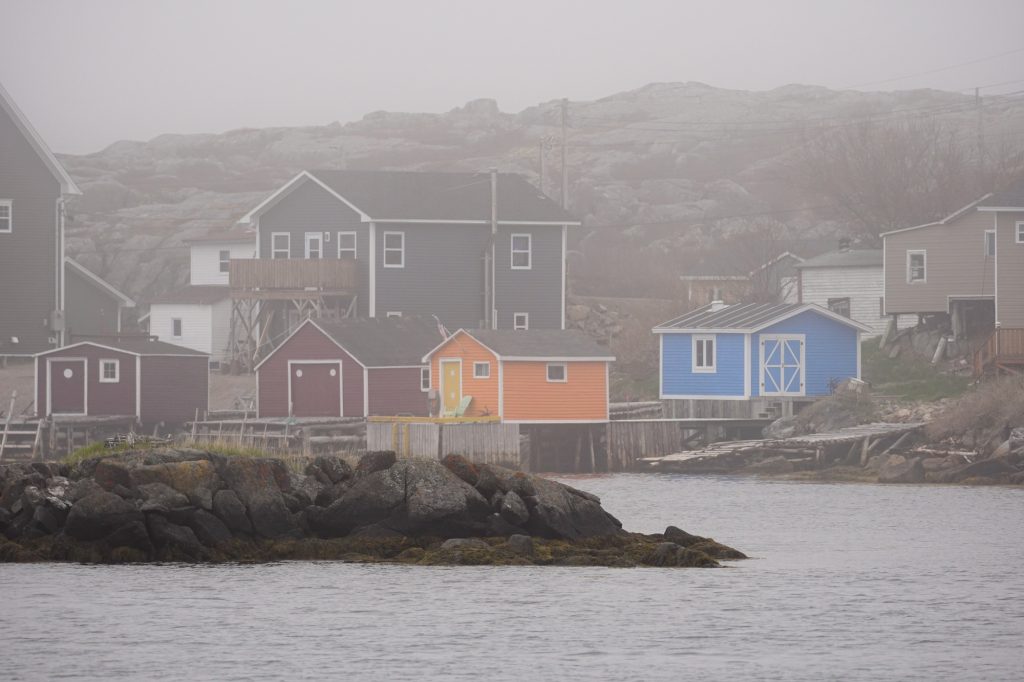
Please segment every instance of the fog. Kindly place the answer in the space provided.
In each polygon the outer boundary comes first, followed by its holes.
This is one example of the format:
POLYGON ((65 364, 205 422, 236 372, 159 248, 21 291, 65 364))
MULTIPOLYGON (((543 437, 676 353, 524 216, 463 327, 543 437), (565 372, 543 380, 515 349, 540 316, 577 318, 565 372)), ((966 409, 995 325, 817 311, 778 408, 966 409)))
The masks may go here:
POLYGON ((595 99, 652 82, 701 81, 717 87, 764 90, 791 83, 865 89, 935 88, 958 91, 997 84, 987 94, 1020 89, 1023 54, 1019 32, 1024 23, 1024 3, 1012 0, 959 3, 918 0, 903 2, 639 2, 525 1, 499 4, 464 0, 445 2, 362 2, 178 1, 174 2, 2 0, 0 18, 6 32, 0 44, 0 79, 55 152, 89 153, 120 139, 147 139, 163 133, 217 132, 242 127, 314 125, 356 119, 374 110, 442 112, 478 97, 495 97, 503 111, 515 111, 554 98, 595 99))

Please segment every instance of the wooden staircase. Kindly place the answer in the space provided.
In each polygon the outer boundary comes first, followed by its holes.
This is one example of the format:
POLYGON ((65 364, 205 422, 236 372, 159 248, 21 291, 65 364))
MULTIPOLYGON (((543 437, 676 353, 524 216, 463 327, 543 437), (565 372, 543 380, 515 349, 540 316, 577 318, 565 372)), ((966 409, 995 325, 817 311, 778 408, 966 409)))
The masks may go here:
POLYGON ((1024 373, 1024 329, 1016 329, 1000 328, 995 330, 983 345, 975 352, 973 360, 974 377, 978 379, 991 376, 999 376, 1011 374, 1015 375, 1024 373))
POLYGON ((43 420, 36 419, 28 420, 14 417, 14 409, 17 395, 16 391, 12 391, 9 407, 3 417, 3 429, 0 433, 0 463, 7 461, 31 461, 41 452, 43 420))

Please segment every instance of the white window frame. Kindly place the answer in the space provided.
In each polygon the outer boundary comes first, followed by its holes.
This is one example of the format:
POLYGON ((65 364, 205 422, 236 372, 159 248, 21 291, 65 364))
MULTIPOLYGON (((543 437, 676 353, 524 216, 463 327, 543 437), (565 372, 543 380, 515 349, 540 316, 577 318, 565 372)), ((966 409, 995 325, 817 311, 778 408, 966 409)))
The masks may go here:
POLYGON ((691 369, 693 373, 717 373, 717 354, 718 348, 717 339, 717 335, 706 335, 693 335, 691 338, 691 369), (699 345, 703 345, 703 351, 704 365, 698 365, 698 355, 697 350, 699 345), (707 347, 708 342, 712 343, 711 362, 710 366, 707 362, 708 357, 707 347))
POLYGON ((420 390, 423 392, 430 392, 432 383, 431 378, 431 366, 421 367, 420 386, 420 390))
POLYGON ((529 313, 523 312, 513 313, 513 330, 529 330, 529 313), (519 322, 519 318, 522 318, 522 323, 519 322))
POLYGON ((402 318, 402 311, 386 311, 386 319, 398 319, 402 318))
POLYGON ((357 240, 358 242, 357 232, 353 231, 339 231, 337 234, 337 257, 340 259, 348 257, 341 254, 351 252, 351 260, 357 260, 357 240), (352 244, 351 248, 346 247, 342 248, 342 237, 352 236, 352 244))
POLYGON ((120 379, 119 366, 120 364, 118 359, 105 358, 107 359, 99 359, 99 383, 119 383, 120 379), (114 375, 111 379, 106 377, 105 368, 108 363, 112 363, 114 368, 114 375))
POLYGON ((546 366, 546 380, 550 383, 567 383, 568 379, 568 365, 564 362, 549 362, 546 366), (563 375, 561 379, 551 379, 551 369, 554 367, 561 367, 563 375))
POLYGON ((171 318, 171 332, 172 338, 178 339, 183 338, 183 318, 179 317, 171 318), (178 333, 175 333, 175 328, 176 324, 178 329, 178 333))
POLYGON ((271 232, 271 259, 291 259, 291 233, 287 232, 271 232), (286 237, 286 246, 282 248, 278 248, 276 245, 276 238, 280 236, 286 237), (279 252, 284 252, 285 256, 279 256, 279 252))
POLYGON ((995 257, 996 251, 996 230, 985 230, 984 234, 983 251, 985 257, 990 258, 995 257))
POLYGON ((1024 225, 1024 221, 1017 221, 1015 224, 1015 239, 1017 244, 1024 244, 1024 225))
POLYGON ((404 268, 405 264, 405 232, 401 231, 384 231, 382 239, 382 255, 384 268, 404 268), (388 264, 388 252, 398 252, 400 256, 400 262, 397 264, 388 264), (390 247, 387 245, 389 236, 398 236, 400 239, 400 247, 390 247))
POLYGON ((7 199, 0 199, 0 207, 3 207, 7 209, 7 216, 0 219, 6 221, 6 227, 0 227, 0 234, 11 234, 13 231, 13 200, 7 199))
POLYGON ((219 273, 229 273, 231 254, 230 249, 219 249, 218 251, 219 273))
POLYGON ((473 379, 490 379, 491 375, 490 370, 490 365, 489 361, 474 361, 473 366, 473 379))
POLYGON ((514 270, 528 270, 532 269, 532 234, 528 233, 512 233, 510 236, 510 267, 514 270), (515 255, 523 253, 527 254, 527 265, 515 265, 515 255), (521 249, 516 249, 515 242, 518 237, 525 237, 527 241, 527 245, 525 250, 521 249))
POLYGON ((907 284, 927 283, 927 250, 921 249, 907 250, 906 273, 907 284), (912 274, 913 272, 911 264, 913 255, 922 255, 922 277, 919 279, 913 279, 912 274))
POLYGON ((324 232, 311 231, 311 232, 304 232, 304 258, 307 259, 322 259, 324 255, 324 232), (317 258, 311 258, 311 252, 310 245, 312 241, 316 241, 318 245, 317 254, 318 252, 317 258))

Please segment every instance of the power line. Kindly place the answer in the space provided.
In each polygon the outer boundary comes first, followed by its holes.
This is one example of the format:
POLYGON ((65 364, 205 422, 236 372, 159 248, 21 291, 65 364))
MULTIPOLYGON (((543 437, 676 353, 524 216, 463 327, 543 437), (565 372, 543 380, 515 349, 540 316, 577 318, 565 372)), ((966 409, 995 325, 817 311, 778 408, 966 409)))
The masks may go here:
POLYGON ((1019 48, 995 54, 960 63, 929 70, 875 81, 871 81, 847 86, 839 89, 850 89, 893 82, 910 78, 938 73, 1003 57, 1024 52, 1024 47, 1019 48))

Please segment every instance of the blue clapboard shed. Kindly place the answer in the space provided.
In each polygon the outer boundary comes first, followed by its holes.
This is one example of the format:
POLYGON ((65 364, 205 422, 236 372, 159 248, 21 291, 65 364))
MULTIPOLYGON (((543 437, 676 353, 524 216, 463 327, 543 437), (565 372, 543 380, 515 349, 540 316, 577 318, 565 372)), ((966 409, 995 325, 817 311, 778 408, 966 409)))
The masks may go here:
POLYGON ((660 338, 660 398, 700 401, 812 398, 829 395, 834 387, 848 378, 860 378, 860 334, 871 330, 865 325, 816 305, 757 303, 727 305, 715 302, 657 326, 652 331, 660 338))

